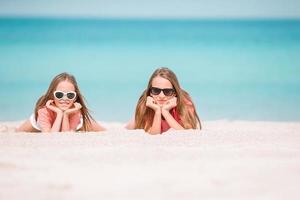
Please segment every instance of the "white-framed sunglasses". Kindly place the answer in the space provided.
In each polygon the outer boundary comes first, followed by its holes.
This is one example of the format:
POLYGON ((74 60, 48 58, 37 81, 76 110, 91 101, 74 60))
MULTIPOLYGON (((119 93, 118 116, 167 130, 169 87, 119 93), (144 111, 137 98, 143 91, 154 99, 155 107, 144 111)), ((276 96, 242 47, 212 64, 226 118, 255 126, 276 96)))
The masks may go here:
POLYGON ((64 91, 54 91, 54 93, 53 93, 55 98, 60 99, 61 99, 65 96, 70 100, 74 100, 76 97, 76 92, 74 91, 62 92, 64 91))

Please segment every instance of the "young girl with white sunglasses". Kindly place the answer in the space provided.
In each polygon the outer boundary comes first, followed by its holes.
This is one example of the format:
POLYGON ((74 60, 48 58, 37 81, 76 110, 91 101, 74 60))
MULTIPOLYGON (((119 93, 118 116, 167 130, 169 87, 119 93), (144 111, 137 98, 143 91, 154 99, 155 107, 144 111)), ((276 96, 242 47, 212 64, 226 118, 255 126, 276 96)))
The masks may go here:
POLYGON ((94 120, 90 114, 78 87, 75 77, 67 73, 61 73, 54 78, 51 83, 46 94, 40 97, 36 104, 34 114, 17 129, 17 131, 22 132, 58 132, 81 131, 101 131, 106 130, 101 126, 94 120))

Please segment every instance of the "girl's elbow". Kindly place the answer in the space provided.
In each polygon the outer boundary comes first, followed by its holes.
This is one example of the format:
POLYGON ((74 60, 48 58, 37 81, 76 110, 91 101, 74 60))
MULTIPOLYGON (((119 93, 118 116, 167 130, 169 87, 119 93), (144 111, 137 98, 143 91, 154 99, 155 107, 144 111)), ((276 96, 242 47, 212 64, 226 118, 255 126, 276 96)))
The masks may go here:
POLYGON ((150 129, 149 131, 145 131, 149 134, 152 135, 157 135, 162 133, 159 131, 154 131, 150 129))

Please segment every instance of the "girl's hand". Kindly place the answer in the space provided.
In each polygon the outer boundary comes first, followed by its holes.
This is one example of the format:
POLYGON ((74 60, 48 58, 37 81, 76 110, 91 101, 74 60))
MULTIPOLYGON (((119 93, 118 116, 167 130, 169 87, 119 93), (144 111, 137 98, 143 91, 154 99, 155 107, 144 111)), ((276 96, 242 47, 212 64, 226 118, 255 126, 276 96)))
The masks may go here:
POLYGON ((165 103, 162 107, 162 109, 163 109, 167 111, 169 111, 173 108, 177 106, 177 97, 174 97, 172 98, 165 103))
POLYGON ((65 111, 64 113, 68 115, 74 113, 78 111, 82 108, 81 104, 77 102, 74 103, 74 108, 71 108, 65 111))
POLYGON ((53 104, 54 100, 48 100, 46 104, 46 107, 54 112, 58 114, 62 114, 63 112, 63 111, 54 105, 53 104))
POLYGON ((155 111, 156 111, 160 110, 160 106, 156 104, 155 103, 154 99, 150 96, 147 97, 146 106, 154 110, 155 111))

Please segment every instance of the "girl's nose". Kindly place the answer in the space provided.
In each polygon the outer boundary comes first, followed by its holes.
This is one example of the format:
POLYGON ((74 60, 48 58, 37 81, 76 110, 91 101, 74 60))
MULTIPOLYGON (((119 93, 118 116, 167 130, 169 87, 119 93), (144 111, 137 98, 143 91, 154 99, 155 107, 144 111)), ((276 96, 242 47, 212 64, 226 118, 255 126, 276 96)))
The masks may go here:
POLYGON ((159 95, 159 97, 165 97, 164 93, 163 92, 162 90, 159 95))
POLYGON ((64 100, 68 100, 67 96, 65 94, 62 99, 64 100))

